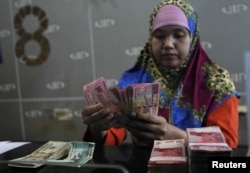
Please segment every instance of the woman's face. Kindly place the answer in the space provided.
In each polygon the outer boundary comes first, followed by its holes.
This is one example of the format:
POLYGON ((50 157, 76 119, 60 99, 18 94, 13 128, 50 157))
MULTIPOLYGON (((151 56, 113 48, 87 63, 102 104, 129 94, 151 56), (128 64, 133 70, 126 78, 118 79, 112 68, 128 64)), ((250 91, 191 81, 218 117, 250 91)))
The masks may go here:
POLYGON ((190 38, 189 31, 185 28, 180 26, 176 26, 172 25, 174 26, 165 26, 158 29, 153 32, 152 37, 152 51, 157 62, 161 64, 163 66, 167 68, 175 68, 181 65, 184 60, 187 56, 189 52, 190 46, 190 38))

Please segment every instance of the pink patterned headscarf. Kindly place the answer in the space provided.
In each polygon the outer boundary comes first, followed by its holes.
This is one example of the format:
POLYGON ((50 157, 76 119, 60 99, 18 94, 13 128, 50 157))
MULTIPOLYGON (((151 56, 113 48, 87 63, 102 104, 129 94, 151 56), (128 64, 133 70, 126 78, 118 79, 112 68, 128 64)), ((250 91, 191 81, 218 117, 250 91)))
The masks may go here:
POLYGON ((161 7, 157 14, 154 21, 153 26, 152 33, 157 29, 164 26, 171 25, 177 25, 182 26, 188 29, 189 31, 188 21, 186 16, 182 10, 180 8, 175 5, 168 5, 161 7))

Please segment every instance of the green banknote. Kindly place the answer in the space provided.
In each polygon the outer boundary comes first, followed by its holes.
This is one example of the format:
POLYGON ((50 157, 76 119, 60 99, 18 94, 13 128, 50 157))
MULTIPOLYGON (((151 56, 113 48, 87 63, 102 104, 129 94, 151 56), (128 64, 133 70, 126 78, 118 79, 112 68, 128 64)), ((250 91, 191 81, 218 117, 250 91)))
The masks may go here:
POLYGON ((9 161, 9 166, 19 167, 30 168, 35 168, 39 167, 43 165, 47 165, 68 166, 79 167, 86 163, 93 158, 94 149, 95 147, 95 143, 79 141, 61 142, 63 141, 50 141, 48 142, 37 149, 30 154, 26 155, 26 156, 15 159, 9 161))

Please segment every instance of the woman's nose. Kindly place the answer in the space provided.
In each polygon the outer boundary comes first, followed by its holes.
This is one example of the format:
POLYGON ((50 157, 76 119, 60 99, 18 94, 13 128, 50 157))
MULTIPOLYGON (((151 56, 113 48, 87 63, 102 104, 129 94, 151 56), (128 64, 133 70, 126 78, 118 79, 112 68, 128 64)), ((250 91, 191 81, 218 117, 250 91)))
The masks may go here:
POLYGON ((173 48, 174 46, 174 38, 171 36, 169 36, 165 38, 164 43, 164 48, 173 48))

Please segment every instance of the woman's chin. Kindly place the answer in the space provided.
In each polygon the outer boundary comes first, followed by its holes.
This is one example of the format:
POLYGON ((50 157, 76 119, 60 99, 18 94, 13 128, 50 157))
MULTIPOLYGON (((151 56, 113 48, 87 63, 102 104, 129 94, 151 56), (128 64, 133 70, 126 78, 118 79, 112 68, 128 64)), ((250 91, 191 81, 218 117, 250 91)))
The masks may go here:
POLYGON ((169 69, 174 69, 180 66, 176 64, 162 64, 164 68, 169 69))

